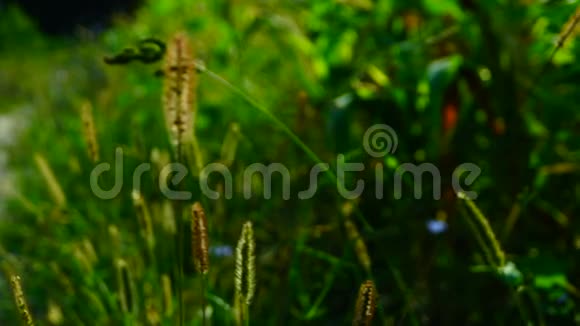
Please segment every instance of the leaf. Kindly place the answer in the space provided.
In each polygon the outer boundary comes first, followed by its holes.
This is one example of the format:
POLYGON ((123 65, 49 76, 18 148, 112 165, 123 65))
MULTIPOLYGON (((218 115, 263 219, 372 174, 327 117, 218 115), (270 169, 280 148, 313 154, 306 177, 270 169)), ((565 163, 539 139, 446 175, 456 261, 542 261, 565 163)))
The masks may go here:
POLYGON ((544 289, 550 289, 556 287, 566 288, 568 284, 567 277, 563 274, 560 273, 556 274, 537 275, 534 280, 534 283, 537 288, 544 289))
POLYGON ((444 95, 447 89, 457 77, 459 71, 463 63, 463 57, 459 55, 454 55, 433 61, 427 68, 427 75, 429 94, 429 104, 428 117, 431 143, 428 147, 428 157, 434 157, 435 153, 440 153, 439 149, 442 135, 442 124, 441 109, 443 105, 444 95))
POLYGON ((457 1, 453 0, 424 0, 423 5, 428 12, 435 15, 442 15, 440 16, 446 15, 450 16, 458 20, 463 18, 464 14, 462 10, 457 1))

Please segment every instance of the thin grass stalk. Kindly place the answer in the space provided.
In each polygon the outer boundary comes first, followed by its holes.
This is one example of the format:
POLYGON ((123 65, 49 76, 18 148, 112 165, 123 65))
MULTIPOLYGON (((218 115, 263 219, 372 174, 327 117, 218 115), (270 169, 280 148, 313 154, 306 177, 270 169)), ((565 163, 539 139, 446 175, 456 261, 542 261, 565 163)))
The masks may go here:
MULTIPOLYGON (((396 283, 404 298, 405 304, 405 311, 402 313, 406 315, 409 310, 410 312, 410 324, 414 326, 420 325, 418 317, 416 312, 414 312, 412 307, 413 303, 411 291, 409 289, 399 271, 393 267, 388 263, 388 267, 392 274, 395 282, 396 283)), ((379 309, 379 313, 383 314, 383 309, 379 309)))
POLYGON ((221 149, 221 160, 223 164, 227 166, 231 166, 234 162, 237 148, 240 136, 240 126, 236 123, 232 123, 228 129, 223 141, 221 149))
POLYGON ((175 202, 176 212, 177 212, 175 217, 177 226, 177 242, 176 246, 177 262, 177 270, 176 274, 177 278, 177 289, 178 303, 179 325, 182 326, 184 325, 184 309, 183 294, 184 278, 183 274, 184 262, 184 252, 183 248, 184 242, 184 232, 182 212, 182 207, 181 202, 175 202))
POLYGON ((505 254, 490 225, 487 219, 471 199, 467 197, 464 193, 459 193, 458 197, 464 201, 471 214, 468 214, 468 222, 473 230, 475 235, 485 254, 488 261, 495 267, 499 268, 505 266, 506 262, 505 254))
POLYGON ((95 325, 102 325, 110 323, 110 317, 102 301, 100 296, 96 292, 91 289, 87 287, 80 288, 80 298, 78 299, 85 301, 87 305, 91 307, 94 312, 93 319, 95 325))
MULTIPOLYGON (((203 72, 239 96, 251 106, 261 112, 268 118, 290 138, 306 155, 309 158, 316 164, 324 164, 324 162, 283 122, 279 119, 269 110, 248 94, 208 68, 202 63, 197 61, 192 63, 199 72, 203 72)), ((343 184, 339 182, 335 173, 330 169, 326 169, 324 172, 327 177, 342 190, 346 191, 343 184)), ((364 216, 357 210, 355 215, 363 225, 366 230, 372 231, 373 229, 364 216)))
MULTIPOLYGON (((359 261, 359 263, 365 270, 367 274, 367 278, 370 280, 374 279, 372 271, 372 262, 365 242, 354 222, 350 218, 356 206, 356 202, 349 201, 345 203, 342 208, 342 212, 344 219, 345 228, 348 238, 353 245, 355 253, 359 261)), ((383 309, 379 309, 378 314, 383 323, 386 319, 383 309)), ((412 315, 411 319, 413 319, 412 315)))
POLYGON ((132 197, 133 203, 140 226, 141 230, 141 234, 145 242, 147 248, 147 252, 149 257, 151 266, 156 266, 156 259, 154 251, 155 247, 155 238, 152 219, 151 214, 148 207, 146 202, 139 190, 133 190, 132 197))
POLYGON ((355 224, 347 217, 344 223, 348 239, 350 240, 354 247, 354 250, 359 262, 366 272, 369 274, 371 273, 371 261, 366 245, 355 224))
POLYGON ((202 317, 202 326, 205 326, 207 322, 206 309, 206 304, 207 306, 206 299, 207 277, 205 274, 204 274, 202 275, 201 284, 201 297, 202 317))
MULTIPOLYGON (((342 215, 339 215, 344 222, 347 235, 354 246, 355 253, 359 262, 366 272, 369 279, 373 278, 372 274, 371 261, 366 246, 354 224, 350 218, 356 210, 353 202, 347 202, 342 207, 342 215)), ((325 284, 318 296, 306 314, 305 319, 311 319, 316 315, 317 311, 330 291, 339 269, 344 265, 340 262, 346 259, 350 249, 350 246, 346 246, 341 259, 332 263, 332 266, 325 279, 325 284)), ((380 316, 384 319, 382 310, 379 310, 380 316)))
POLYGON ((339 269, 341 268, 343 264, 340 261, 343 261, 347 259, 348 250, 344 250, 339 262, 332 264, 331 268, 326 274, 324 285, 322 289, 312 305, 306 314, 304 318, 308 320, 311 319, 316 315, 318 310, 323 303, 326 297, 332 288, 332 284, 333 284, 338 274, 339 269))
MULTIPOLYGON (((466 221, 473 234, 473 235, 481 250, 483 254, 483 258, 486 264, 496 268, 500 267, 498 262, 493 258, 494 256, 488 244, 483 236, 485 233, 481 232, 476 223, 475 224, 469 216, 466 220, 466 221)), ((462 214, 468 217, 470 213, 463 208, 460 211, 464 213, 462 214)))
POLYGON ((524 302, 524 298, 518 293, 516 291, 513 295, 513 299, 520 315, 523 320, 525 325, 534 325, 531 318, 530 317, 530 312, 528 311, 524 302))
MULTIPOLYGON (((468 216, 467 220, 488 262, 496 271, 500 271, 511 264, 511 262, 506 262, 506 256, 487 219, 474 202, 463 192, 458 193, 458 197, 464 201, 466 205, 465 205, 470 212, 465 214, 468 216)), ((528 324, 530 324, 530 315, 527 310, 519 292, 514 292, 514 298, 519 312, 523 320, 528 324)), ((542 320, 542 316, 536 305, 532 305, 531 308, 536 316, 542 320)))
POLYGON ((545 326, 546 325, 544 317, 538 296, 533 289, 532 287, 522 286, 515 290, 513 295, 521 315, 528 324, 531 325, 545 326), (526 306, 529 306, 530 313, 526 308, 526 306), (533 314, 533 318, 529 317, 533 314))

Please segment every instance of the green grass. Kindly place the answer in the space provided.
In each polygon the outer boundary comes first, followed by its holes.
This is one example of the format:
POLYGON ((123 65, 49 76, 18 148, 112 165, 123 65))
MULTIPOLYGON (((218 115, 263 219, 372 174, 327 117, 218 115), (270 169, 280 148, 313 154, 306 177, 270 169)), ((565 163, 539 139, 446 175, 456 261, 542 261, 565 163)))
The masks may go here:
MULTIPOLYGON (((569 2, 518 3, 494 1, 470 5, 457 1, 424 1, 418 4, 389 1, 280 1, 276 3, 210 1, 193 4, 150 0, 130 18, 120 18, 99 36, 88 30, 68 38, 43 36, 21 12, 12 8, 0 12, 0 16, 0 112, 23 122, 1 149, 9 158, 0 183, 0 263, 7 276, 0 281, 0 291, 10 293, 9 275, 19 275, 28 310, 36 325, 350 325, 355 317, 359 287, 368 280, 373 281, 378 294, 374 325, 561 325, 578 321, 580 266, 575 258, 579 247, 580 225, 574 218, 578 213, 580 157, 578 95, 578 41, 569 27, 578 4, 569 2), (102 60, 151 37, 167 42, 180 30, 191 39, 198 76, 192 149, 188 156, 177 155, 169 140, 161 99, 166 78, 158 76, 164 62, 106 65, 102 60), (244 273, 237 290, 235 246, 245 221, 251 221, 255 243, 255 291, 249 304, 240 304, 239 296, 249 284, 244 273), (395 199, 394 174, 400 164, 430 162, 442 172, 442 199, 430 198, 435 182, 423 175, 423 198, 413 198, 413 178, 404 175, 401 199, 395 199), (246 200, 242 183, 245 169, 253 163, 283 163, 290 173, 291 197, 283 200, 282 179, 274 173, 271 199, 262 198, 262 179, 251 181, 252 197, 246 200), (116 148, 123 149, 123 187, 115 199, 101 200, 90 189, 90 174, 98 163, 114 163, 116 148), (191 227, 191 205, 199 200, 207 215, 210 270, 202 276, 195 269, 191 227), (364 131, 376 124, 387 124, 396 130, 399 142, 396 152, 380 159, 367 155, 362 145, 364 131), (184 162, 191 173, 172 189, 192 192, 188 201, 169 200, 159 188, 160 172, 169 162, 184 162), (466 190, 477 192, 477 200, 457 200, 450 177, 456 167, 465 162, 475 163, 483 172, 466 190), (225 163, 233 177, 232 199, 225 199, 226 183, 216 172, 207 179, 211 188, 223 195, 218 200, 203 196, 199 183, 199 168, 211 163, 225 163), (309 187, 311 167, 326 162, 331 168, 319 176, 316 196, 301 201, 296 193, 309 187), (366 170, 347 174, 344 186, 337 185, 337 154, 344 154, 348 163, 362 162, 366 170), (85 104, 91 103, 97 147, 87 143, 85 104), (343 199, 339 190, 354 189, 357 180, 364 180, 366 190, 356 200, 343 199), (142 163, 151 163, 151 170, 143 174, 141 188, 134 192, 132 172, 142 163), (374 167, 383 165, 384 198, 376 199, 374 167), (98 148, 99 162, 89 148, 98 148)), ((21 304, 8 295, 0 299, 0 325, 18 324, 22 314, 21 304)), ((115 171, 103 172, 99 184, 105 189, 114 186, 115 171)))

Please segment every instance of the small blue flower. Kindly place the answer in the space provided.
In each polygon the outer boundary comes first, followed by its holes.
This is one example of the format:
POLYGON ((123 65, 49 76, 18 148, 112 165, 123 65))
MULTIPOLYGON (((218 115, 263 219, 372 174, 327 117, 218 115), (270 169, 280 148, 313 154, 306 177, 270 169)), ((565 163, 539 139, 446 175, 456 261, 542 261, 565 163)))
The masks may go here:
POLYGON ((442 233, 446 231, 448 226, 446 222, 442 220, 435 219, 431 219, 426 222, 426 226, 429 232, 433 234, 438 234, 442 233))
POLYGON ((233 255, 233 249, 231 246, 227 245, 218 245, 216 246, 211 246, 210 248, 210 252, 213 256, 222 257, 229 257, 233 255))
POLYGON ((557 302, 560 304, 565 304, 568 299, 568 295, 565 293, 564 293, 557 298, 557 302))

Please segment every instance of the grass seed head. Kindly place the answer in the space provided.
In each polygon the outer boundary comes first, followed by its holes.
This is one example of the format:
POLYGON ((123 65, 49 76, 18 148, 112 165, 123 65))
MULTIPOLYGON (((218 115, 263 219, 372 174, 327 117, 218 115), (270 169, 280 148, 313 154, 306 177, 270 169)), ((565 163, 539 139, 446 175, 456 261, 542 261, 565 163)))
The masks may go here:
POLYGON ((192 205, 192 220, 191 224, 192 238, 192 248, 194 259, 194 264, 197 271, 202 274, 206 274, 209 270, 209 246, 207 222, 204 210, 200 203, 197 202, 192 205))
POLYGON ((237 296, 244 301, 245 304, 250 305, 255 292, 256 281, 255 270, 255 244, 252 223, 248 221, 243 226, 241 235, 236 248, 236 255, 235 284, 237 296))
POLYGON ((373 281, 367 279, 360 287, 355 309, 355 315, 353 323, 353 326, 366 326, 370 325, 375 315, 377 300, 377 292, 373 281))

